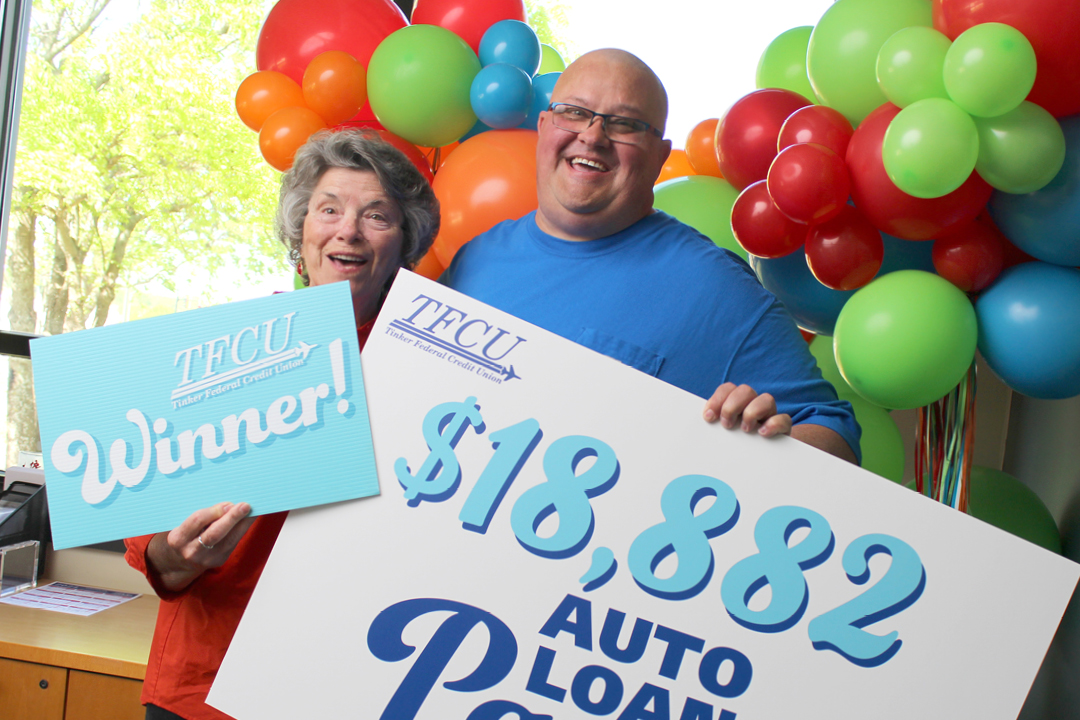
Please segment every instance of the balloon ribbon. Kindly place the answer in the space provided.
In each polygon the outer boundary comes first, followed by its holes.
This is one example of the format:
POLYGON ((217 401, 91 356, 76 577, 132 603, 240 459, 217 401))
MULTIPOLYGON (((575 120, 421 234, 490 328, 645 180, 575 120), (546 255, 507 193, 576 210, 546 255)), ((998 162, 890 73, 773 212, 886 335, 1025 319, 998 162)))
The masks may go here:
POLYGON ((915 471, 917 491, 963 512, 967 511, 969 481, 974 445, 976 394, 976 368, 974 360, 959 385, 942 398, 917 410, 917 434, 915 450, 915 471))

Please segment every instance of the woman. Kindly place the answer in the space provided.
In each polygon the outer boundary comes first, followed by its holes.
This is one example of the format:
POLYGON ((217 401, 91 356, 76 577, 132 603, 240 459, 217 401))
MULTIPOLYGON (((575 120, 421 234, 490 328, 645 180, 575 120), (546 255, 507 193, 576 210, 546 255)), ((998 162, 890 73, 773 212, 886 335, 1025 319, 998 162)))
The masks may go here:
MULTIPOLYGON (((412 268, 429 249, 439 226, 439 205, 427 181, 403 154, 377 137, 357 131, 317 133, 297 154, 292 168, 283 177, 277 217, 278 232, 306 286, 347 280, 350 284, 359 341, 362 348, 398 268, 412 268)), ((196 512, 172 531, 127 540, 127 563, 144 573, 162 600, 142 694, 147 719, 221 720, 229 717, 204 703, 208 691, 284 521, 286 512, 249 519, 250 504, 224 502, 196 512)))

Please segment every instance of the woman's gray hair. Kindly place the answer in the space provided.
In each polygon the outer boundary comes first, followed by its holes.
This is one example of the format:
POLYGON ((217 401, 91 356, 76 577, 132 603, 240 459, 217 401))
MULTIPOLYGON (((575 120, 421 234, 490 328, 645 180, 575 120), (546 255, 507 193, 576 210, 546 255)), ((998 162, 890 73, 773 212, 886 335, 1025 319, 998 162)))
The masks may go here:
MULTIPOLYGON (((397 204, 403 215, 402 267, 412 269, 429 249, 438 231, 440 222, 439 203, 428 181, 404 154, 372 131, 347 129, 334 132, 326 130, 316 133, 296 153, 292 167, 283 175, 276 221, 279 238, 287 246, 290 262, 299 263, 303 236, 303 227, 310 199, 321 177, 332 167, 374 172, 383 189, 397 204)), ((305 285, 309 280, 304 272, 305 285)))

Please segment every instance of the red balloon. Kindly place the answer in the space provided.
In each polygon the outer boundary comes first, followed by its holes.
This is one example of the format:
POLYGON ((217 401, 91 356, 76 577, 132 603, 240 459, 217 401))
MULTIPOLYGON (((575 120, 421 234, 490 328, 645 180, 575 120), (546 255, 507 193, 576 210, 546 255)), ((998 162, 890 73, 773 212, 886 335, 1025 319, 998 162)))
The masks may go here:
POLYGON ((387 142, 403 152, 406 156, 417 168, 422 173, 429 183, 434 182, 434 175, 430 163, 420 150, 416 146, 404 139, 384 129, 378 129, 374 131, 387 142))
POLYGON ((884 255, 883 241, 879 232, 855 207, 845 205, 840 214, 830 221, 811 227, 806 242, 806 258, 811 271, 822 284, 834 290, 852 290, 862 287, 871 281, 880 269, 884 255))
MULTIPOLYGON (((375 49, 386 36, 409 24, 398 6, 390 0, 278 0, 267 16, 258 37, 256 52, 256 63, 259 70, 271 70, 283 73, 302 85, 304 73, 311 60, 326 51, 342 51, 348 53, 366 68, 375 49)), ((353 119, 359 121, 375 120, 370 104, 366 103, 353 119)))
POLYGON ((386 130, 378 123, 366 121, 364 122, 348 121, 334 126, 332 130, 337 131, 345 129, 353 129, 366 130, 376 134, 381 138, 401 151, 425 177, 430 184, 434 179, 434 174, 429 160, 419 148, 406 140, 386 130))
POLYGON ((890 235, 907 240, 930 240, 973 220, 984 207, 992 192, 992 188, 974 172, 961 187, 942 197, 926 199, 916 198, 901 191, 889 178, 885 170, 882 155, 882 141, 890 122, 901 109, 887 102, 875 110, 863 120, 853 135, 847 149, 846 160, 851 179, 851 193, 855 204, 877 229, 890 235))
POLYGON ((416 0, 412 15, 412 23, 436 25, 452 31, 460 37, 478 54, 480 42, 485 31, 493 24, 502 20, 510 19, 527 22, 526 10, 523 0, 416 0))
POLYGON ((813 143, 800 143, 786 148, 776 156, 770 167, 767 178, 768 192, 777 208, 791 219, 801 223, 816 224, 837 216, 845 206, 850 192, 850 180, 843 158, 827 147, 813 143))
POLYGON ((781 128, 788 116, 797 110, 811 104, 805 97, 787 90, 771 88, 754 91, 735 102, 717 125, 715 142, 720 169, 724 177, 737 189, 742 190, 752 183, 765 179, 771 162, 777 153, 777 139, 781 128))
POLYGON ((1034 85, 1026 99, 1041 106, 1057 118, 1080 112, 1080 54, 1076 50, 1076 41, 1080 34, 1080 4, 1072 0, 932 0, 934 27, 952 39, 974 25, 989 22, 997 22, 1009 25, 1023 33, 1035 51, 1038 69, 1034 85))
POLYGON ((737 241, 748 253, 764 258, 775 258, 788 255, 801 247, 805 241, 809 226, 795 222, 780 212, 769 195, 766 181, 762 180, 752 184, 739 195, 732 208, 731 217, 732 229, 737 241))
POLYGON ((987 287, 998 277, 1004 267, 1006 239, 992 222, 978 219, 937 239, 932 247, 932 261, 938 274, 966 292, 978 292, 987 287))
POLYGON ((777 147, 778 151, 783 151, 786 147, 799 143, 815 143, 823 145, 842 157, 845 155, 848 144, 854 132, 851 124, 844 115, 832 108, 822 105, 813 105, 799 109, 791 114, 781 127, 777 147))

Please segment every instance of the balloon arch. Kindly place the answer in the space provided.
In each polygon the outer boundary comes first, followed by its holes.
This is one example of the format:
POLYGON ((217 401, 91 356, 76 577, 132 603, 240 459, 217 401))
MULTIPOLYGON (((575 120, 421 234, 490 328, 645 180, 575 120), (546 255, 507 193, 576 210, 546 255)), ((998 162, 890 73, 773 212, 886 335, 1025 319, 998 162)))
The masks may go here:
MULTIPOLYGON (((1080 396, 1080 55, 1073 47, 1080 34, 1080 4, 1067 0, 836 0, 815 26, 790 29, 764 48, 756 73, 757 90, 734 102, 722 117, 702 120, 664 166, 655 191, 656 205, 749 261, 765 286, 779 296, 812 340, 811 349, 840 395, 852 401, 864 433, 864 465, 896 481, 903 477, 903 445, 886 410, 917 408, 920 417, 916 475, 919 490, 962 510, 991 515, 988 485, 971 481, 976 349, 1009 388, 1040 399, 1080 396)), ((258 35, 257 70, 238 87, 235 106, 242 121, 257 132, 265 161, 283 172, 309 135, 324 128, 364 127, 395 144, 430 178, 443 209, 443 227, 419 271, 436 278, 464 242, 500 221, 535 210, 535 128, 565 62, 528 27, 523 0, 418 0, 410 20, 389 0, 278 0, 258 35)))

